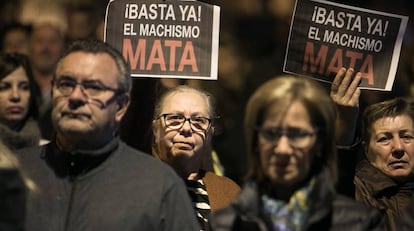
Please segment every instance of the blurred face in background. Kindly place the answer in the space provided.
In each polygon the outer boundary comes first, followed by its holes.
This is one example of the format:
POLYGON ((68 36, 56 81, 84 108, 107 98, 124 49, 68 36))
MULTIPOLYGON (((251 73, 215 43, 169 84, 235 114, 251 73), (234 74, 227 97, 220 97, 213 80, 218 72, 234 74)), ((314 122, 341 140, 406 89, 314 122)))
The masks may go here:
POLYGON ((4 78, 0 80, 0 122, 8 126, 13 129, 26 117, 29 109, 29 104, 31 95, 30 90, 29 80, 23 67, 20 66, 4 78))
POLYGON ((306 179, 310 171, 314 154, 312 150, 316 142, 316 131, 311 124, 311 120, 308 112, 303 104, 297 100, 288 107, 286 112, 280 110, 277 103, 271 104, 265 113, 263 123, 258 129, 258 147, 260 155, 261 166, 265 176, 269 179, 272 184, 284 187, 294 187, 306 179))
POLYGON ((4 35, 3 45, 2 43, 3 48, 3 52, 8 53, 16 52, 24 54, 28 54, 28 52, 29 36, 27 32, 21 29, 17 28, 6 32, 8 33, 4 35))
POLYGON ((390 177, 400 182, 406 182, 406 181, 414 178, 414 124, 412 119, 407 114, 394 117, 387 117, 379 119, 373 123, 371 127, 369 143, 367 144, 366 151, 367 158, 371 164, 390 177))
POLYGON ((53 72, 58 59, 63 51, 64 47, 64 38, 59 29, 54 26, 50 24, 42 24, 34 27, 30 40, 29 47, 29 55, 31 64, 34 70, 46 73, 53 72))
POLYGON ((71 12, 68 16, 68 21, 67 19, 68 24, 67 37, 70 39, 85 39, 93 35, 95 27, 94 28, 95 24, 93 16, 93 12, 84 11, 78 10, 80 11, 75 11, 71 12))

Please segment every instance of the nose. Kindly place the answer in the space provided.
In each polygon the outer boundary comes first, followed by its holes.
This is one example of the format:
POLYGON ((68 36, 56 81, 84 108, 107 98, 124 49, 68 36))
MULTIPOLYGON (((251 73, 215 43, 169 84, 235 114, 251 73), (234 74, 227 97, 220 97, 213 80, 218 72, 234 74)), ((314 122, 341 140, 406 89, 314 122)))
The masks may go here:
POLYGON ((393 146, 393 149, 396 150, 401 150, 403 149, 403 145, 402 141, 400 137, 396 137, 395 138, 394 137, 392 142, 393 146))
POLYGON ((396 158, 401 158, 404 154, 404 148, 403 143, 399 137, 397 137, 393 139, 392 155, 396 158))
POLYGON ((19 101, 20 99, 20 92, 18 88, 19 87, 14 86, 11 90, 11 92, 10 96, 12 101, 19 101))
POLYGON ((182 129, 187 131, 190 130, 191 130, 191 125, 189 117, 188 119, 187 117, 183 123, 182 128, 182 129))
POLYGON ((274 151, 275 153, 288 154, 292 152, 292 147, 289 143, 289 141, 287 137, 283 135, 280 138, 275 141, 274 147, 274 151))
POLYGON ((86 104, 88 99, 87 97, 82 90, 80 85, 76 85, 71 93, 66 96, 69 102, 69 107, 73 109, 80 107, 86 104))
POLYGON ((86 96, 86 95, 83 90, 81 85, 80 84, 76 84, 78 85, 75 85, 72 91, 69 95, 69 97, 74 98, 80 98, 78 97, 85 98, 86 96))

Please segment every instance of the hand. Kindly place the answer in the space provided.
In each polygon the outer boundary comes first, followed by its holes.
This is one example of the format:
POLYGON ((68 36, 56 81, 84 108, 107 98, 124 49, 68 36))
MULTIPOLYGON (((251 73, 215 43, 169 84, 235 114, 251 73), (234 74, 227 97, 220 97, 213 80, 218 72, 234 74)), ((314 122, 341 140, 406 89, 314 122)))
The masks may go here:
POLYGON ((352 107, 359 107, 359 99, 361 91, 358 87, 361 80, 361 74, 358 72, 353 79, 354 69, 350 67, 347 71, 345 68, 341 68, 336 75, 331 87, 330 95, 334 102, 338 105, 352 107))

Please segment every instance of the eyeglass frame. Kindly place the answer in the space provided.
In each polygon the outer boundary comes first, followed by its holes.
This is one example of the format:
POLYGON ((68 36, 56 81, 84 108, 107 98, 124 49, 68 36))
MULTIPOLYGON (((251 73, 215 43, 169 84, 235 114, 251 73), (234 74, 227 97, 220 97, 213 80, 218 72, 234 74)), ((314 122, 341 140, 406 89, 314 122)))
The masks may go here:
POLYGON ((106 91, 110 91, 114 93, 114 95, 109 98, 106 102, 100 102, 102 101, 94 96, 89 95, 85 90, 84 83, 85 82, 79 82, 71 78, 65 77, 61 77, 57 78, 53 78, 51 81, 52 87, 55 87, 63 96, 67 97, 71 95, 75 90, 78 84, 80 88, 82 93, 86 96, 86 99, 95 101, 99 103, 101 108, 105 108, 107 106, 116 98, 123 93, 125 92, 121 90, 109 87, 98 81, 95 82, 100 84, 99 85, 103 88, 99 90, 103 93, 106 91), (74 84, 72 89, 69 93, 65 94, 59 88, 56 84, 59 80, 65 80, 74 84))
POLYGON ((163 118, 165 127, 170 128, 172 126, 167 124, 166 116, 174 115, 178 116, 182 116, 184 119, 184 120, 179 127, 173 128, 171 129, 177 130, 181 129, 187 121, 188 121, 192 130, 202 132, 207 132, 210 128, 212 125, 212 119, 207 117, 201 116, 189 117, 185 117, 184 115, 176 113, 164 113, 156 117, 156 120, 163 118), (201 130, 193 127, 193 123, 190 121, 194 118, 202 118, 207 120, 208 121, 208 125, 206 129, 203 129, 201 130))
MULTIPOLYGON (((295 145, 293 139, 289 136, 288 129, 272 128, 268 128, 256 127, 255 129, 259 135, 260 135, 267 141, 272 143, 276 143, 277 142, 284 136, 287 138, 289 145, 295 148, 302 148, 306 146, 307 145, 300 146, 302 145, 295 145), (279 130, 279 132, 278 136, 271 139, 269 138, 271 137, 266 137, 263 132, 267 130, 273 130, 271 131, 279 130)), ((311 132, 304 129, 298 128, 293 128, 301 132, 303 136, 302 138, 309 137, 313 137, 319 134, 319 130, 320 129, 316 128, 311 132)))

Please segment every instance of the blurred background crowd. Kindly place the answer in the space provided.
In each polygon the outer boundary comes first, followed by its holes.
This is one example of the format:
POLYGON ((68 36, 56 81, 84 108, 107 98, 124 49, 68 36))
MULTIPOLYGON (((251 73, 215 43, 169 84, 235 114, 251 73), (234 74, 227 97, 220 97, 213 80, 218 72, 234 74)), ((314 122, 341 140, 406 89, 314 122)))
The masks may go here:
MULTIPOLYGON (((186 84, 202 88, 212 93, 216 99, 219 117, 215 122, 214 148, 223 167, 225 175, 239 182, 244 174, 245 166, 245 156, 243 132, 243 115, 246 101, 255 88, 266 80, 282 73, 286 47, 295 0, 206 0, 205 2, 221 6, 219 68, 218 81, 195 80, 134 78, 133 84, 132 103, 121 127, 121 138, 133 147, 151 153, 151 120, 155 101, 162 90, 179 84, 186 84)), ((48 113, 50 102, 50 82, 57 59, 68 43, 76 39, 93 38, 103 39, 105 14, 108 0, 1 0, 0 5, 1 52, 20 52, 29 56, 34 78, 40 89, 39 121, 42 126, 42 137, 50 140, 52 130, 48 113)), ((413 22, 414 10, 408 6, 410 0, 367 0, 363 1, 351 0, 334 0, 336 2, 410 17, 406 32, 404 37, 398 70, 392 92, 363 91, 360 104, 362 108, 366 105, 397 96, 414 95, 414 27, 413 22)))

